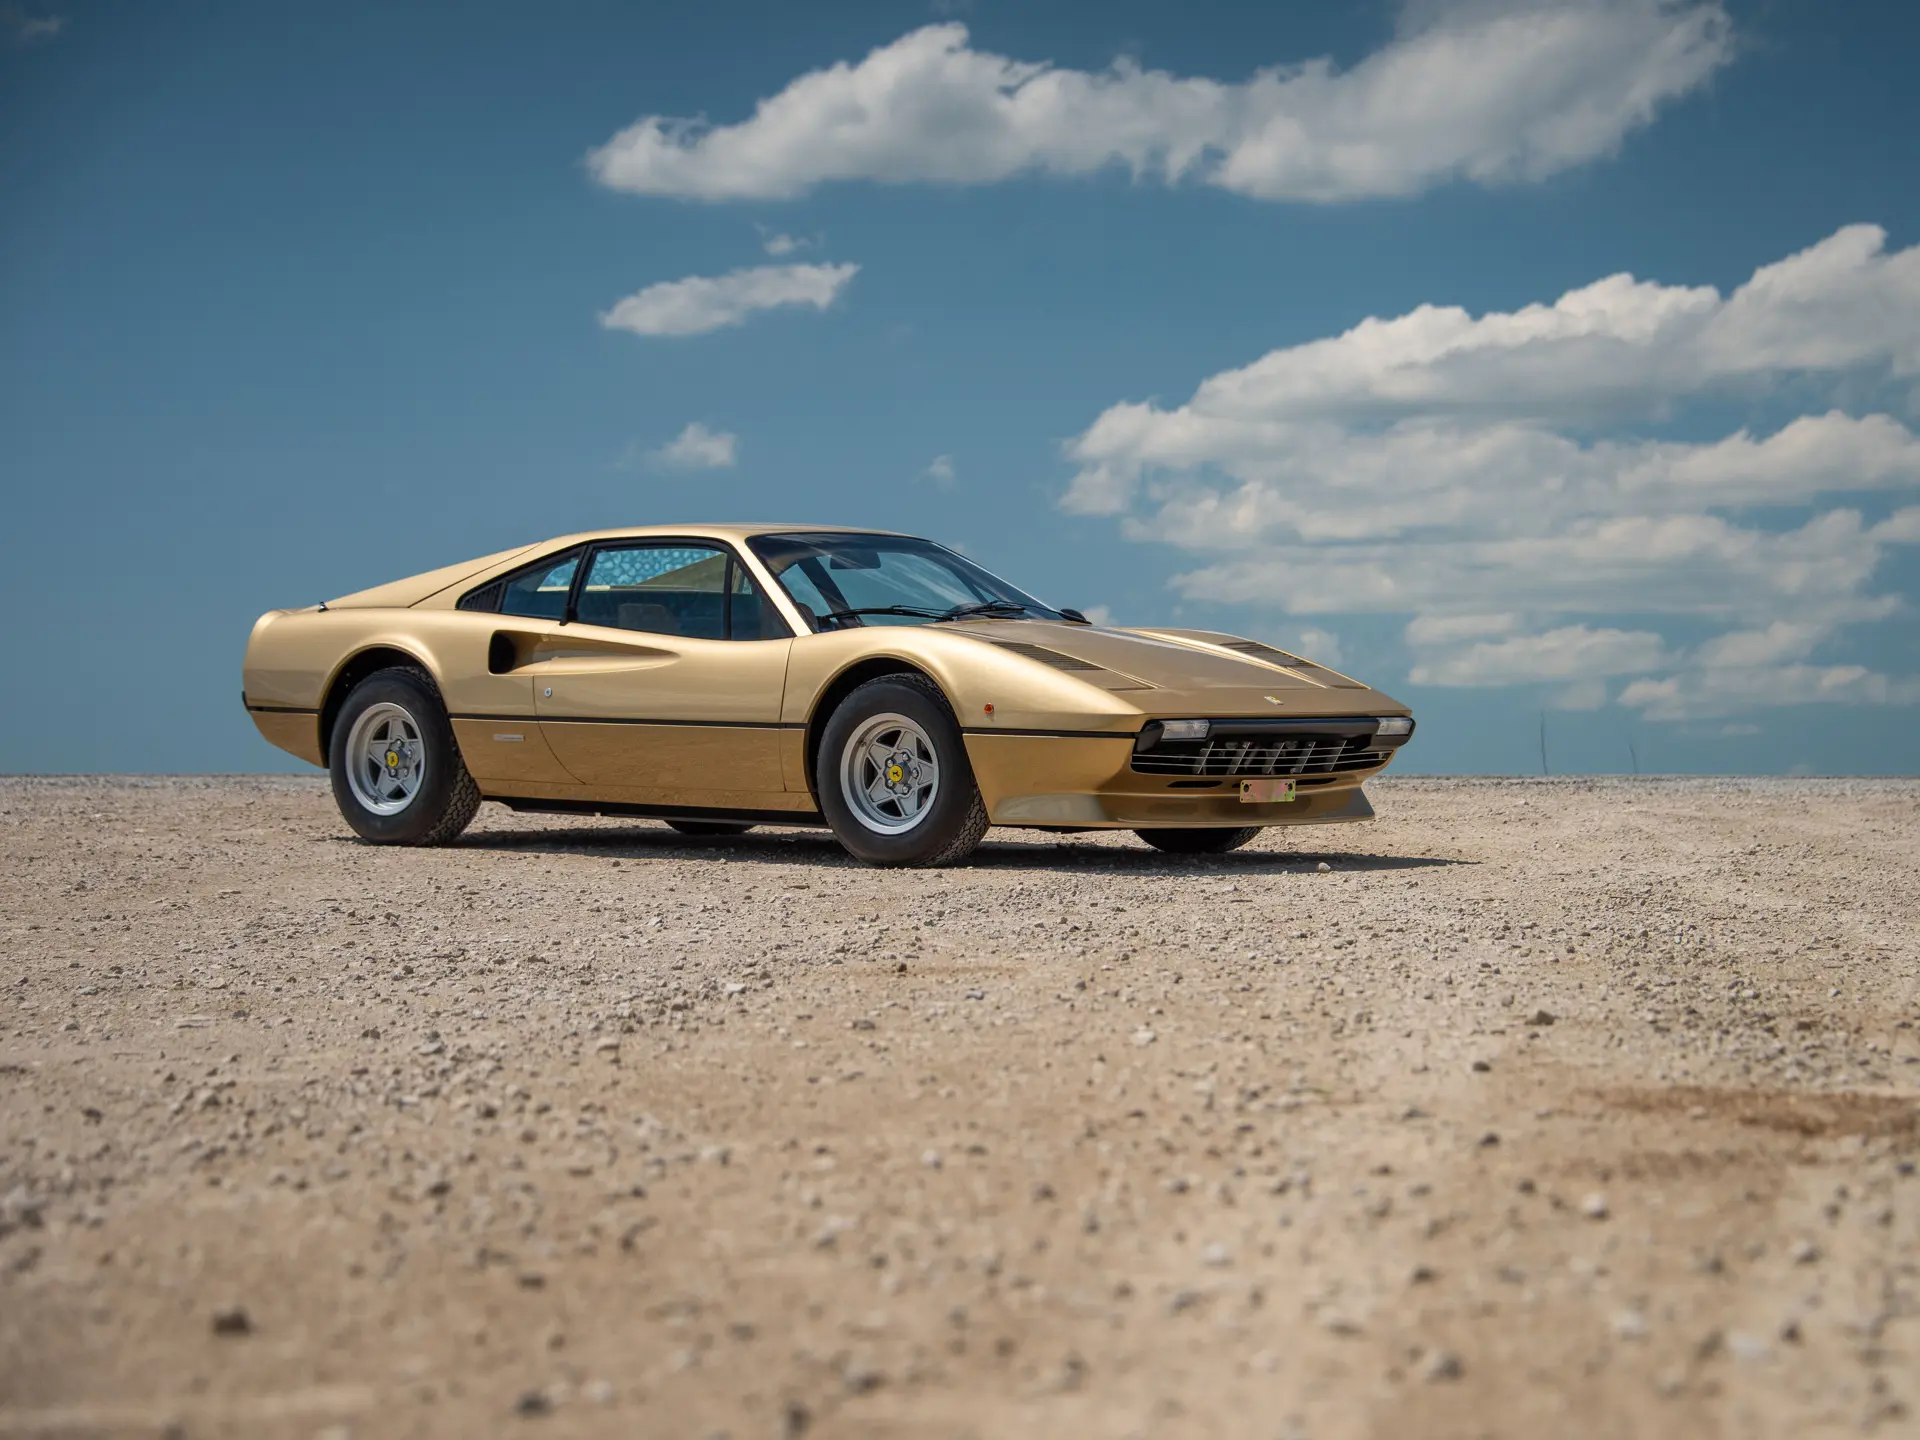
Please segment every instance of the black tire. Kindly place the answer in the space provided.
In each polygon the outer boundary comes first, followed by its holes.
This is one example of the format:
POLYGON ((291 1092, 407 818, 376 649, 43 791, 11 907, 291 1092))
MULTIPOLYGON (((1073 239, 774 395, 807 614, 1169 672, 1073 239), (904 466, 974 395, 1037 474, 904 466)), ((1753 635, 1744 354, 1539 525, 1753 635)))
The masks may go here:
POLYGON ((346 697, 334 722, 330 740, 329 767, 335 801, 347 823, 363 839, 384 844, 437 845, 449 843, 463 832, 475 816, 483 797, 464 763, 434 680, 425 670, 413 666, 381 669, 356 684, 346 697), (357 721, 374 705, 395 705, 414 722, 424 754, 424 770, 418 788, 402 808, 391 814, 378 813, 363 803, 349 777, 348 742, 357 721))
POLYGON ((1151 846, 1164 852, 1188 855, 1223 854, 1240 848, 1258 836, 1262 827, 1217 828, 1205 827, 1141 829, 1135 831, 1137 836, 1151 846))
POLYGON ((877 866, 940 866, 957 862, 976 849, 990 822, 972 773, 959 724, 939 687, 921 674, 894 674, 868 682, 846 697, 825 723, 815 763, 815 795, 838 841, 855 858, 877 866), (939 782, 920 816, 904 832, 888 834, 874 828, 857 816, 842 791, 841 762, 848 743, 865 721, 886 714, 902 715, 921 727, 938 762, 939 782))
POLYGON ((754 828, 751 823, 695 820, 669 820, 665 822, 670 829, 690 837, 723 837, 740 835, 754 828))

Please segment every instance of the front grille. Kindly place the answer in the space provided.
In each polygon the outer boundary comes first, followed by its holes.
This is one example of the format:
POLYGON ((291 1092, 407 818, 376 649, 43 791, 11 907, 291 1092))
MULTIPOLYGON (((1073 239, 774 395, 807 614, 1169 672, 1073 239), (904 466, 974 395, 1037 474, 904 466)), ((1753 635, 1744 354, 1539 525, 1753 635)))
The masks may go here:
POLYGON ((1368 736, 1293 734, 1277 735, 1224 735, 1202 740, 1160 742, 1147 751, 1133 753, 1131 769, 1143 774, 1229 778, 1336 774, 1381 766, 1389 759, 1393 751, 1371 748, 1368 736))

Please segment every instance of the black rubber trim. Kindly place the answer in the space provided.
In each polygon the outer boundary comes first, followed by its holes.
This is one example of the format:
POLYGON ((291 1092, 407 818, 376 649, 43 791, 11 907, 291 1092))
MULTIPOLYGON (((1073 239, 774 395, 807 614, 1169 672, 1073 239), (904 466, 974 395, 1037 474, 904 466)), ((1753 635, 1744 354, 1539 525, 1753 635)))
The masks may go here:
POLYGON ((641 818, 731 821, 816 827, 826 825, 824 817, 816 811, 778 811, 650 805, 633 803, 511 797, 487 797, 519 813, 575 814, 641 818))
POLYGON ((1026 737, 1055 738, 1135 740, 1135 731, 1086 731, 997 727, 968 727, 962 726, 962 735, 1002 735, 1026 737))
POLYGON ((448 717, 455 721, 532 723, 537 724, 587 724, 748 729, 763 730, 801 730, 806 728, 804 722, 751 722, 615 717, 553 716, 517 714, 459 714, 448 717))
POLYGON ((245 708, 252 713, 262 713, 318 716, 319 711, 313 708, 267 705, 248 702, 245 708))

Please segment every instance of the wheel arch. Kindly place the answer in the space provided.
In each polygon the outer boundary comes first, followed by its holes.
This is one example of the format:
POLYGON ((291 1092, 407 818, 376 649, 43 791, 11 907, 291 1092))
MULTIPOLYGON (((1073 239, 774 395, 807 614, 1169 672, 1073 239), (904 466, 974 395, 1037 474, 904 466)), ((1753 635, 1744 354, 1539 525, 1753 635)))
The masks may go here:
POLYGON ((346 657, 328 681, 319 713, 319 736, 320 752, 323 757, 331 756, 331 738, 336 719, 348 695, 354 687, 374 673, 394 667, 417 668, 427 673, 437 694, 440 687, 432 667, 417 654, 392 644, 373 644, 346 657))
POLYGON ((805 775, 807 786, 817 805, 819 801, 815 777, 821 736, 827 721, 848 695, 870 681, 896 674, 921 676, 936 686, 951 709, 958 713, 951 695, 938 677, 922 666, 899 656, 873 656, 853 663, 835 675, 821 690, 808 717, 805 735, 805 775))

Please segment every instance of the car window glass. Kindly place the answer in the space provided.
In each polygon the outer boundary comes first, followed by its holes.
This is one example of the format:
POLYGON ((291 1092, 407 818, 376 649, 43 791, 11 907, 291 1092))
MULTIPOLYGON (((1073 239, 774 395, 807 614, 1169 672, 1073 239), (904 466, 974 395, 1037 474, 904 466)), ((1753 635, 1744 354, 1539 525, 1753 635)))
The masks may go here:
POLYGON ((1060 618, 1058 613, 945 547, 911 536, 855 532, 760 534, 749 538, 748 545, 797 604, 806 607, 812 629, 865 625, 914 625, 980 611, 1026 618, 1060 618))
POLYGON ((642 632, 718 640, 725 638, 725 588, 729 555, 717 548, 683 545, 638 545, 596 549, 577 602, 578 622, 642 632))
POLYGON ((533 618, 564 619, 567 598, 579 560, 577 552, 556 563, 542 564, 510 578, 505 583, 499 607, 500 613, 533 618))
POLYGON ((810 624, 819 617, 838 607, 826 598, 808 574, 798 565, 793 565, 778 577, 790 596, 802 609, 803 616, 808 619, 810 624))
POLYGON ((736 640, 753 640, 786 638, 789 632, 785 624, 760 592, 752 577, 736 559, 732 567, 730 606, 731 625, 730 638, 736 640))
MULTIPOLYGON (((842 593, 849 608, 882 607, 892 605, 941 609, 972 604, 991 598, 988 593, 967 583, 964 576, 924 555, 895 550, 874 552, 871 556, 830 557, 824 561, 832 584, 842 593)), ((919 623, 911 617, 875 616, 868 623, 919 623)), ((822 561, 803 562, 802 569, 822 561)))

